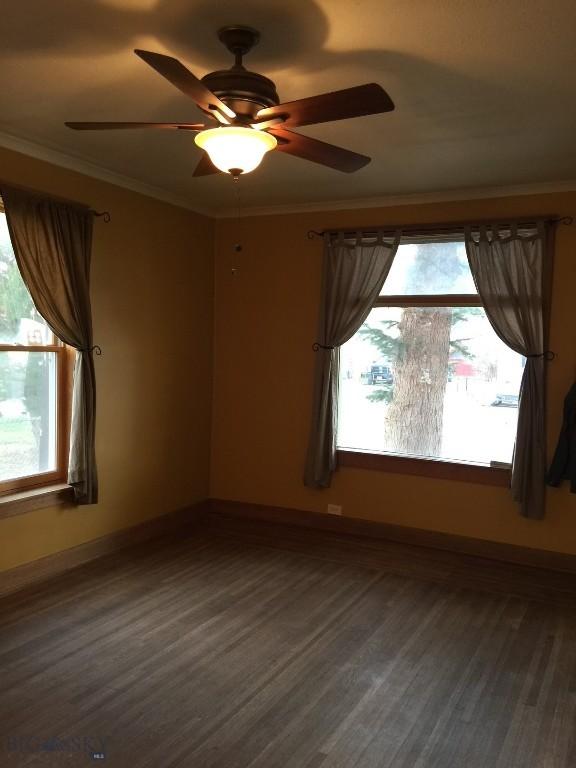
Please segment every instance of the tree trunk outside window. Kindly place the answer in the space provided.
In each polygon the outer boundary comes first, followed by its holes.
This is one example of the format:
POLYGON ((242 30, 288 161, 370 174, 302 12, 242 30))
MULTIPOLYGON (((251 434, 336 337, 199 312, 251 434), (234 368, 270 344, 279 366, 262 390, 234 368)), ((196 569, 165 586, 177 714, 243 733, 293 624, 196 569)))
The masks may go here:
POLYGON ((450 351, 450 337, 452 322, 452 308, 404 308, 399 325, 398 351, 394 374, 394 389, 393 398, 389 406, 385 426, 387 449, 393 452, 431 456, 439 456, 441 451, 444 399, 448 378, 448 363, 450 351))
MULTIPOLYGON (((393 384, 367 395, 373 401, 383 400, 389 403, 384 426, 386 451, 425 456, 441 456, 444 402, 448 380, 450 353, 455 350, 466 357, 469 353, 461 340, 450 340, 452 326, 479 311, 473 308, 454 309, 449 307, 408 307, 403 309, 398 324, 387 322, 381 329, 368 326, 361 333, 378 349, 383 358, 393 365, 393 384), (394 326, 396 333, 390 333, 394 326)), ((413 295, 445 293, 447 285, 453 285, 468 266, 455 252, 442 243, 428 243, 423 246, 416 246, 416 253, 406 278, 406 284, 413 295)))

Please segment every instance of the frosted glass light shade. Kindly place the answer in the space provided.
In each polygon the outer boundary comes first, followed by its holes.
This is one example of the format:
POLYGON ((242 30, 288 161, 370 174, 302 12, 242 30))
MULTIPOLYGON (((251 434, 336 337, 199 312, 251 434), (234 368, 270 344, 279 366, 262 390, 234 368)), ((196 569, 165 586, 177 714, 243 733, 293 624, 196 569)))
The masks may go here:
POLYGON ((207 152, 212 162, 219 170, 229 173, 238 171, 244 174, 254 170, 260 163, 265 153, 275 148, 277 144, 275 137, 268 133, 245 127, 230 126, 204 130, 195 137, 195 143, 207 152))

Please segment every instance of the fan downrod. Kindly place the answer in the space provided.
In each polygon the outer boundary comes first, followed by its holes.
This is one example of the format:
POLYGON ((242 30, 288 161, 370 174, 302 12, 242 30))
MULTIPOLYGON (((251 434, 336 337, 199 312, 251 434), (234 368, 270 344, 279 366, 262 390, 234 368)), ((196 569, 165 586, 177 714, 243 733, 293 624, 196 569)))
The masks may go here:
POLYGON ((244 26, 229 26, 221 28, 218 32, 218 38, 235 57, 235 62, 236 66, 242 66, 242 58, 260 41, 260 34, 255 28, 244 26))
POLYGON ((258 42, 260 38, 260 33, 251 27, 239 26, 229 26, 219 29, 218 34, 219 39, 235 57, 235 63, 230 69, 217 71, 209 73, 202 78, 202 82, 227 105, 236 112, 238 124, 245 124, 252 121, 260 109, 273 106, 279 104, 279 98, 273 81, 258 73, 249 71, 243 66, 242 59, 258 42))

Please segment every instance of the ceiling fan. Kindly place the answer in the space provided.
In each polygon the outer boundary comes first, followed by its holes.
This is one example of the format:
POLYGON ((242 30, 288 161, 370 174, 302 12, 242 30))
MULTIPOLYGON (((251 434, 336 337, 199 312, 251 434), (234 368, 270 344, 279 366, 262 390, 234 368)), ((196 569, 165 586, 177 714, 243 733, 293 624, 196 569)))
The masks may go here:
POLYGON ((176 59, 162 54, 136 49, 136 54, 183 93, 193 99, 212 124, 135 122, 66 122, 68 127, 78 130, 99 130, 145 128, 186 130, 196 133, 195 143, 207 152, 195 168, 194 176, 202 176, 224 171, 236 176, 252 171, 259 165, 265 153, 274 149, 341 171, 350 173, 358 170, 370 162, 370 157, 291 131, 296 127, 391 111, 395 107, 387 93, 377 84, 371 83, 281 104, 273 81, 262 75, 245 69, 242 62, 243 58, 260 39, 259 32, 249 27, 231 26, 220 30, 217 36, 236 58, 232 68, 209 73, 200 80, 176 59))

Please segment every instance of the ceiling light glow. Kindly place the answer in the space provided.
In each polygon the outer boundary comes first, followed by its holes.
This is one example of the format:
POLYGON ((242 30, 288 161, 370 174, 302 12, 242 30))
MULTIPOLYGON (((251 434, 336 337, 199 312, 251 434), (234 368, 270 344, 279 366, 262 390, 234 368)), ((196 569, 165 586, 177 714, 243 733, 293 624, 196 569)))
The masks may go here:
POLYGON ((235 175, 249 173, 258 167, 265 154, 277 146, 277 141, 274 136, 264 131, 260 131, 250 128, 234 126, 226 126, 203 131, 195 137, 195 143, 207 152, 213 164, 221 171, 235 175))

